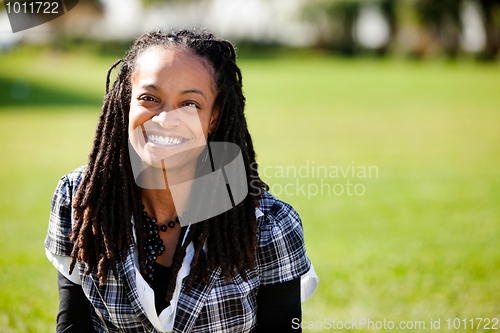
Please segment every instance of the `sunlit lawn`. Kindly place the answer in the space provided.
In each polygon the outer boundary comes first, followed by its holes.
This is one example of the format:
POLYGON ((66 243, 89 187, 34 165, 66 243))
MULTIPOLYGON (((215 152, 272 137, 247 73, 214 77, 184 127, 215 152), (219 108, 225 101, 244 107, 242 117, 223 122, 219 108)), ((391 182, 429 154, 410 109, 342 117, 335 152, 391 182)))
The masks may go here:
MULTIPOLYGON (((393 60, 347 60, 316 56, 308 58, 241 60, 247 100, 247 115, 263 177, 279 197, 293 205, 302 216, 308 253, 321 280, 316 295, 303 305, 303 319, 306 327, 327 318, 345 321, 366 318, 375 321, 424 321, 428 331, 430 319, 441 319, 441 330, 448 330, 447 318, 500 318, 500 93, 500 66, 460 62, 452 64, 436 61, 421 63, 393 60), (366 178, 357 172, 367 169, 366 178)), ((114 59, 82 55, 14 53, 0 56, 0 298, 0 332, 54 332, 58 304, 56 271, 45 258, 43 243, 45 237, 52 193, 60 177, 86 162, 104 90, 105 72, 114 59)))

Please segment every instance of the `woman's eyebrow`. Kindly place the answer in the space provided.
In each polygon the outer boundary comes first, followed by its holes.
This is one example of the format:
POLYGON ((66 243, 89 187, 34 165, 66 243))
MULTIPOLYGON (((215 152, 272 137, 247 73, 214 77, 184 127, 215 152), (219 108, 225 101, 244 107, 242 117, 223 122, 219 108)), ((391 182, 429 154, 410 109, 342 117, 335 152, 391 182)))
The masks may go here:
MULTIPOLYGON (((196 89, 188 89, 190 90, 185 90, 180 93, 182 94, 197 93, 204 97, 205 100, 207 100, 207 98, 204 93, 200 90, 196 89)), ((143 88, 150 88, 157 91, 161 90, 158 87, 151 83, 146 83, 140 86, 143 88)))
POLYGON ((206 101, 207 99, 205 95, 201 90, 196 89, 192 89, 190 90, 186 90, 181 93, 183 94, 196 93, 202 95, 205 99, 206 101))
POLYGON ((141 87, 144 88, 149 88, 153 89, 157 91, 159 91, 159 88, 153 84, 149 83, 144 83, 146 84, 142 84, 141 87))

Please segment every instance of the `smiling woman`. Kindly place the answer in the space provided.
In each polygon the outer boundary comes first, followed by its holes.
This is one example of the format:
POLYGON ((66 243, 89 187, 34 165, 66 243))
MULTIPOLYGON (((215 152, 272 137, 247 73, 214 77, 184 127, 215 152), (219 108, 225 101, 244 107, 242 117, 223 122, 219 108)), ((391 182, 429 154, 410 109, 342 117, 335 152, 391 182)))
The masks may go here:
POLYGON ((175 175, 173 170, 180 170, 184 175, 189 174, 191 179, 195 177, 196 161, 206 145, 208 135, 214 128, 217 120, 218 112, 212 112, 215 99, 212 69, 204 63, 200 57, 192 54, 185 50, 157 47, 152 47, 141 55, 137 61, 137 67, 132 76, 132 89, 129 119, 129 137, 132 145, 142 160, 146 160, 155 167, 169 170, 169 183, 178 183, 179 176, 175 175))
POLYGON ((291 331, 293 318, 301 318, 301 302, 314 294, 318 279, 306 254, 302 225, 298 215, 292 207, 269 194, 255 167, 255 154, 245 118, 241 76, 232 43, 209 34, 183 30, 175 33, 151 32, 139 37, 125 58, 118 61, 108 70, 106 95, 88 164, 61 178, 54 194, 46 244, 46 255, 59 272, 60 307, 57 332, 205 332, 291 331), (120 64, 117 79, 109 90, 109 73, 120 64), (224 202, 224 195, 227 200, 223 210, 203 213, 224 202), (237 147, 237 151, 217 148, 224 147, 237 147), (233 172, 239 165, 242 172, 233 172), (199 179, 211 179, 200 184, 199 179))

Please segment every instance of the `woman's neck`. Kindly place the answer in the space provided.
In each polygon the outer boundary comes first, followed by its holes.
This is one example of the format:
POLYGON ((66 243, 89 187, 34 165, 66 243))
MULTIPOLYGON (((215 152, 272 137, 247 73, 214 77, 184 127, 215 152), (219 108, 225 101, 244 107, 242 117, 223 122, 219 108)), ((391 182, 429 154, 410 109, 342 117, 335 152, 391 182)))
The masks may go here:
POLYGON ((141 193, 142 201, 149 216, 154 217, 161 222, 167 222, 175 219, 175 217, 180 216, 187 210, 193 181, 195 174, 194 170, 184 170, 180 173, 179 170, 169 171, 162 169, 151 168, 147 177, 149 185, 155 185, 142 187, 141 193))
POLYGON ((150 217, 155 217, 159 222, 175 220, 177 213, 174 201, 169 188, 164 189, 141 189, 142 202, 145 207, 145 210, 150 217))

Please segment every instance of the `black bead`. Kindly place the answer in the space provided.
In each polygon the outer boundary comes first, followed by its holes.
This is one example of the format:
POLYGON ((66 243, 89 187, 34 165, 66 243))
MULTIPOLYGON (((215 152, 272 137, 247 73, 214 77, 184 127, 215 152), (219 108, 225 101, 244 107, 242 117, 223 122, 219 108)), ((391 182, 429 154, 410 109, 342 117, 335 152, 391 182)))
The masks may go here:
POLYGON ((148 233, 149 236, 152 236, 153 234, 153 230, 149 230, 148 233))
POLYGON ((156 223, 157 222, 156 218, 152 217, 151 220, 151 222, 156 223))
POLYGON ((153 256, 149 255, 147 256, 147 260, 152 261, 150 262, 157 260, 155 259, 157 258, 153 259, 153 256))
POLYGON ((157 243, 161 245, 162 243, 163 245, 163 241, 160 237, 157 241, 157 243))
POLYGON ((165 246, 161 245, 159 249, 162 253, 163 252, 165 251, 165 246))
POLYGON ((148 271, 152 271, 153 269, 153 265, 149 264, 147 266, 146 264, 146 268, 148 271))
POLYGON ((156 252, 153 248, 151 251, 150 249, 150 253, 152 256, 156 255, 156 252))
POLYGON ((163 233, 164 232, 167 230, 167 225, 161 225, 160 229, 163 233))
POLYGON ((147 212, 143 211, 143 214, 146 218, 147 216, 147 212))
POLYGON ((153 274, 151 273, 150 272, 147 276, 149 280, 152 280, 153 278, 153 274))
POLYGON ((147 249, 150 250, 154 249, 153 248, 153 246, 152 245, 148 245, 147 249))
POLYGON ((158 256, 154 255, 152 257, 154 262, 155 260, 156 262, 157 257, 158 256))
POLYGON ((168 224, 168 227, 171 228, 175 227, 175 222, 174 221, 170 221, 168 224))

